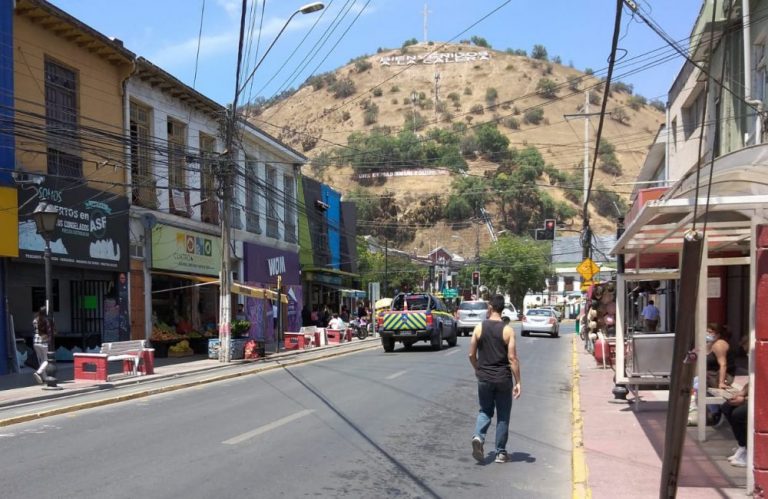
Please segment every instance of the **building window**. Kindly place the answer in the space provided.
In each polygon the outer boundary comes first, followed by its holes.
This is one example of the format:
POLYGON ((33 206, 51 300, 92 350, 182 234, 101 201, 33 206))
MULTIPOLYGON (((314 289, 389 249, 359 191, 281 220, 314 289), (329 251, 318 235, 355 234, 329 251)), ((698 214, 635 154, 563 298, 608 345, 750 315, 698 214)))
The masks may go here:
POLYGON ((168 181, 171 211, 177 214, 188 216, 188 193, 185 189, 186 185, 185 178, 186 152, 186 125, 174 120, 170 119, 167 121, 168 167, 168 181))
POLYGON ((131 101, 130 106, 130 156, 132 187, 132 203, 151 208, 156 208, 156 201, 155 182, 151 170, 151 151, 150 147, 151 127, 151 109, 131 101))
POLYGON ((77 76, 75 72, 47 59, 45 65, 45 107, 48 157, 47 161, 48 173, 55 176, 83 178, 78 129, 77 76))
POLYGON ((702 113, 704 109, 704 103, 706 96, 706 91, 700 90, 698 94, 690 105, 683 108, 683 123, 685 139, 687 140, 700 125, 703 119, 702 113))
POLYGON ((284 220, 285 242, 296 243, 295 207, 294 182, 294 177, 289 175, 284 175, 283 199, 284 203, 284 220))
POLYGON ((267 187, 266 199, 267 207, 267 237, 279 238, 279 226, 277 206, 277 171, 274 167, 267 166, 267 187))
POLYGON ((218 202, 216 193, 215 174, 214 167, 216 159, 215 144, 216 142, 214 137, 199 133, 199 143, 201 186, 201 220, 206 223, 218 224, 218 202))
POLYGON ((254 159, 246 157, 246 190, 245 194, 246 230, 253 233, 261 234, 260 220, 259 195, 258 162, 254 159))
POLYGON ((574 291, 574 277, 570 276, 565 276, 564 279, 564 291, 569 292, 574 291))

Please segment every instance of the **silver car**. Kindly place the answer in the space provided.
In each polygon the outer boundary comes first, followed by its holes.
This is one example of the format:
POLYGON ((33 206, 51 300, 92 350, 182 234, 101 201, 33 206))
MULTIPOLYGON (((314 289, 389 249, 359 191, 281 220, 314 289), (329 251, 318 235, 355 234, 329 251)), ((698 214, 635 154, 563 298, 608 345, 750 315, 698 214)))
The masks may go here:
POLYGON ((470 335, 476 325, 481 323, 487 316, 488 302, 481 300, 475 301, 464 301, 460 303, 456 314, 458 333, 460 335, 470 335))
POLYGON ((530 309, 524 315, 522 321, 522 336, 528 336, 531 332, 548 334, 552 337, 559 337, 559 322, 555 313, 552 309, 544 308, 537 309, 530 309))

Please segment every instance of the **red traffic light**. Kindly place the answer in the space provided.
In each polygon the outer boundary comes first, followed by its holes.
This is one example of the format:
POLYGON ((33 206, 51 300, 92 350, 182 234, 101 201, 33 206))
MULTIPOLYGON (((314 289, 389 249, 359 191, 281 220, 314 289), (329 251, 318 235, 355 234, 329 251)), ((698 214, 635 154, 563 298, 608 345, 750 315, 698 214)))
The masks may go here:
POLYGON ((548 230, 553 230, 555 227, 555 220, 549 219, 545 221, 545 228, 548 230))
POLYGON ((480 275, 480 273, 476 271, 472 273, 472 284, 475 286, 479 285, 480 275))

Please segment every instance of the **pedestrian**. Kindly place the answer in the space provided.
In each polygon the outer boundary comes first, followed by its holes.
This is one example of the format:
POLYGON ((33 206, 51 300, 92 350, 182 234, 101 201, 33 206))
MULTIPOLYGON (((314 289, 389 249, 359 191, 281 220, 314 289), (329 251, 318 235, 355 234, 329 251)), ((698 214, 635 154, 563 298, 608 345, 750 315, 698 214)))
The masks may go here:
POLYGON ((734 452, 728 459, 731 465, 737 467, 746 467, 747 447, 747 427, 749 396, 749 385, 747 382, 742 390, 727 401, 721 405, 721 410, 723 415, 730 425, 735 438, 737 442, 737 447, 734 452))
POLYGON ((48 353, 49 343, 53 336, 53 328, 50 320, 48 317, 45 306, 42 306, 33 319, 33 329, 34 333, 33 346, 39 365, 38 369, 32 374, 38 384, 42 384, 46 378, 45 370, 48 365, 48 353))
POLYGON ((518 399, 521 394, 520 368, 516 350, 514 332, 511 326, 504 324, 501 317, 505 302, 502 295, 497 294, 491 297, 488 305, 487 319, 475 327, 471 339, 469 351, 469 358, 478 380, 478 396, 480 408, 477 416, 475 432, 472 441, 472 455, 478 462, 483 463, 485 458, 484 441, 495 411, 496 417, 495 462, 502 463, 509 461, 506 446, 508 438, 509 424, 513 398, 518 399))
POLYGON ((238 303, 237 307, 236 320, 239 321, 243 321, 247 320, 247 316, 246 316, 244 308, 244 304, 240 303, 238 303))
POLYGON ((648 304, 644 308, 641 314, 644 320, 645 330, 648 332, 655 332, 658 324, 659 318, 660 313, 658 308, 654 304, 654 300, 649 300, 648 304))

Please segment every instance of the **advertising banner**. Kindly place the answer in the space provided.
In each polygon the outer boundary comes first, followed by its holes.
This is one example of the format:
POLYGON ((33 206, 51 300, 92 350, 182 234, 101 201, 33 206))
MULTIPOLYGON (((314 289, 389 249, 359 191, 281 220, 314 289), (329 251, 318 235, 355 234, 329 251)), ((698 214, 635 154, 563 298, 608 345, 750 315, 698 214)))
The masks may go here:
POLYGON ((152 268, 154 269, 205 275, 218 276, 221 268, 221 241, 219 237, 157 223, 152 230, 152 268))
POLYGON ((52 263, 57 265, 127 272, 129 266, 128 201, 126 197, 90 188, 83 184, 63 183, 59 180, 49 178, 36 189, 20 189, 18 228, 20 260, 42 263, 46 241, 37 233, 36 225, 32 214, 40 201, 46 201, 56 206, 58 211, 57 229, 51 241, 52 263))

